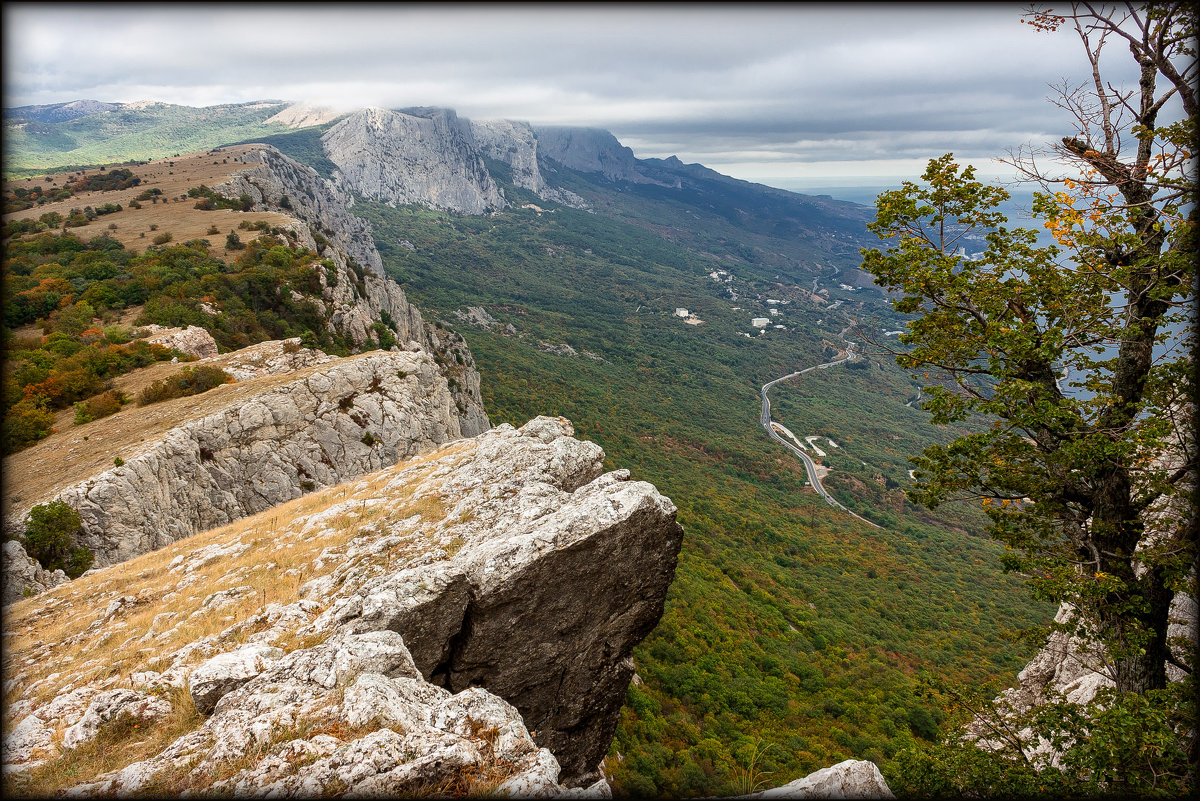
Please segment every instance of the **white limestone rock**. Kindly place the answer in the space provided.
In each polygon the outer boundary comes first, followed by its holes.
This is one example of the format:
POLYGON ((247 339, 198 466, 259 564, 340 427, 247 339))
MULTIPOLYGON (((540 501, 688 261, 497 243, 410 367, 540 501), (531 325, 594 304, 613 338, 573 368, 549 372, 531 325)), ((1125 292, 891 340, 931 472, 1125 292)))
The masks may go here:
POLYGON ((178 350, 201 359, 218 355, 218 344, 207 330, 198 326, 190 325, 185 328, 167 327, 151 324, 140 329, 147 334, 147 341, 178 350))
POLYGON ((92 697, 82 717, 63 732, 63 747, 69 750, 95 738, 101 726, 124 715, 129 715, 146 724, 171 713, 171 704, 165 698, 142 691, 126 689, 118 689, 99 693, 92 697))
POLYGON ((458 414, 444 378, 426 354, 419 352, 376 353, 332 363, 322 371, 270 389, 241 404, 186 423, 166 433, 163 439, 117 466, 60 492, 58 497, 79 512, 84 530, 79 541, 95 553, 97 567, 114 564, 196 533, 292 499, 315 487, 332 485, 407 458, 461 436, 458 414))
POLYGON ((481 214, 508 205, 477 152, 470 124, 448 109, 408 109, 408 113, 372 107, 353 113, 321 136, 326 156, 339 168, 335 178, 338 184, 364 197, 394 205, 417 203, 466 214, 481 214))
MULTIPOLYGON (((340 499, 282 523, 279 548, 340 533, 354 519, 379 523, 309 554, 295 568, 297 600, 268 604, 212 633, 158 653, 127 679, 137 690, 111 687, 105 675, 44 703, 44 689, 64 686, 66 672, 11 686, 21 717, 5 744, 6 770, 24 770, 59 753, 52 732, 72 730, 72 742, 83 742, 115 715, 153 697, 164 704, 183 686, 206 717, 197 729, 163 745, 157 754, 70 789, 70 796, 141 793, 190 773, 206 792, 290 796, 432 793, 451 787, 529 797, 608 797, 597 768, 609 747, 633 666, 629 654, 660 618, 682 539, 673 505, 649 484, 629 480, 628 471, 603 472, 603 450, 574 438, 569 421, 542 416, 518 430, 506 425, 346 485, 340 499), (423 513, 407 515, 409 502, 423 513)), ((169 594, 127 589, 101 597, 107 605, 77 637, 99 642, 119 636, 143 641, 131 620, 155 633, 149 644, 195 617, 220 620, 225 602, 252 603, 259 593, 247 580, 247 543, 231 539, 180 550, 158 574, 169 594), (209 590, 188 589, 202 575, 209 590)), ((5 667, 36 658, 28 653, 5 655, 5 667)), ((44 644, 25 646, 41 658, 56 651, 44 644)))
POLYGON ((833 766, 819 770, 801 779, 796 780, 783 786, 747 796, 744 798, 757 799, 887 799, 895 797, 876 765, 868 760, 847 760, 833 766))
POLYGON ((209 659, 192 672, 188 679, 189 693, 198 711, 205 715, 211 713, 218 701, 227 694, 261 673, 269 663, 283 656, 283 651, 276 647, 258 644, 245 646, 234 651, 223 653, 209 659))
POLYGON ((66 582, 68 578, 62 569, 47 571, 35 560, 26 553, 21 543, 15 540, 7 540, 2 545, 3 575, 2 595, 0 602, 5 605, 33 596, 66 582))

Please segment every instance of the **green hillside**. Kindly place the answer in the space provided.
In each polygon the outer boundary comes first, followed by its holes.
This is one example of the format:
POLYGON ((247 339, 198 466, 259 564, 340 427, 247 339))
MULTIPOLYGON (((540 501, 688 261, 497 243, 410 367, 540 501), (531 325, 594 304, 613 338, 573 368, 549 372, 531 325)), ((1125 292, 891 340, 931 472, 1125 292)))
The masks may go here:
MULTIPOLYGON (((554 177, 589 200, 598 214, 537 202, 546 212, 517 208, 492 217, 467 217, 360 201, 354 210, 371 221, 385 265, 428 314, 454 326, 467 339, 483 375, 484 400, 494 423, 522 423, 536 414, 562 414, 607 451, 608 463, 654 483, 677 504, 686 539, 663 621, 635 654, 642 683, 632 686, 608 764, 620 794, 693 795, 741 793, 763 778, 775 786, 852 756, 874 760, 888 773, 890 757, 919 738, 935 739, 940 711, 923 699, 918 677, 923 670, 979 687, 1010 682, 1030 654, 1004 637, 1006 631, 1046 622, 1053 609, 1030 601, 1017 578, 1001 574, 998 546, 979 534, 985 522, 977 510, 945 507, 933 515, 906 502, 907 455, 955 433, 930 427, 924 412, 906 406, 917 386, 886 358, 818 372, 773 389, 774 416, 800 436, 830 436, 828 487, 841 502, 884 527, 873 529, 823 503, 807 485, 802 464, 767 438, 758 424, 760 384, 825 359, 851 316, 900 325, 877 290, 843 291, 837 283, 857 267, 856 210, 827 205, 804 212, 793 199, 760 198, 759 216, 744 222, 728 209, 745 205, 708 182, 679 193, 642 186, 612 186, 563 170, 554 177), (750 316, 767 316, 766 298, 791 301, 765 336, 748 338, 750 316), (458 322, 454 310, 483 305, 500 325, 488 330, 458 322), (830 311, 802 299, 816 275, 841 307, 830 311), (672 313, 684 307, 705 321, 691 326, 672 313), (572 358, 543 350, 563 342, 580 354, 572 358), (731 285, 708 277, 716 269, 734 275, 731 285)), ((507 184, 510 201, 532 198, 507 184)))
MULTIPOLYGON (((495 215, 470 217, 359 200, 353 210, 372 222, 386 269, 423 309, 467 338, 483 377, 483 397, 493 423, 521 424, 538 414, 562 414, 607 452, 607 465, 653 483, 677 504, 686 539, 662 623, 635 653, 640 681, 631 686, 607 767, 619 793, 630 795, 724 795, 781 784, 853 756, 873 760, 888 774, 895 754, 918 741, 938 738, 941 712, 922 692, 923 671, 983 689, 1009 684, 1031 653, 1004 633, 1047 622, 1054 609, 1030 600, 1019 579, 1000 572, 1001 547, 982 536, 985 520, 979 510, 945 505, 934 514, 906 502, 907 456, 957 433, 928 426, 926 413, 905 405, 916 395, 916 383, 885 356, 811 373, 772 389, 775 418, 801 437, 818 435, 831 472, 824 484, 842 504, 882 526, 871 527, 820 501, 798 461, 759 427, 759 387, 768 380, 831 359, 851 318, 886 331, 903 326, 878 289, 845 290, 862 279, 857 267, 870 209, 770 190, 670 160, 645 164, 669 186, 616 184, 560 168, 551 180, 587 198, 591 211, 557 206, 503 181, 506 170, 488 163, 515 207, 495 215), (453 312, 482 305, 499 323, 489 330, 465 324, 453 312), (774 318, 763 336, 749 325, 752 317, 774 318), (683 307, 704 322, 693 325, 673 315, 683 307), (815 280, 827 301, 811 300, 815 280)), ((45 252, 9 272, 10 294, 50 291, 133 291, 159 323, 192 323, 202 286, 229 288, 226 311, 267 308, 269 312, 230 315, 230 336, 259 322, 250 339, 299 333, 318 324, 305 310, 269 301, 278 285, 304 277, 290 261, 257 294, 235 267, 215 265, 199 243, 173 245, 148 257, 89 254, 64 260, 46 237, 45 252), (113 262, 89 278, 91 261, 113 262), (152 287, 140 276, 172 278, 152 287)), ((318 129, 284 133, 263 127, 254 110, 229 107, 253 131, 235 135, 226 118, 159 129, 169 154, 268 134, 280 150, 324 170, 318 129), (203 133, 219 140, 190 144, 203 133)), ((28 354, 30 381, 43 381, 62 359, 82 353, 83 341, 59 354, 28 354)), ((92 114, 57 127, 75 142, 55 163, 79 157, 74 122, 101 140, 92 114)))
POLYGON ((4 125, 4 177, 22 176, 55 168, 116 163, 132 160, 148 160, 200 150, 288 131, 287 126, 263 123, 284 108, 286 103, 274 101, 263 103, 234 104, 199 108, 158 103, 139 108, 123 107, 75 118, 59 124, 5 117, 4 125))

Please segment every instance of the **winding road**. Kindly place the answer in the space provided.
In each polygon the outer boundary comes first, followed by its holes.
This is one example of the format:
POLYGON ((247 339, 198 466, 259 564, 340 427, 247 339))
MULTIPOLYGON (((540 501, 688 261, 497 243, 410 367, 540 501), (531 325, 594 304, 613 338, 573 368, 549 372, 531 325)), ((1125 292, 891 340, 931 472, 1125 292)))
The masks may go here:
POLYGON ((826 369, 852 360, 857 357, 855 350, 857 343, 845 340, 845 333, 853 326, 847 326, 840 334, 842 341, 847 343, 847 354, 844 358, 806 368, 778 378, 763 385, 761 389, 762 402, 760 423, 771 438, 783 445, 800 458, 804 463, 810 483, 827 503, 876 528, 880 526, 854 513, 835 500, 822 485, 818 476, 815 463, 804 451, 785 440, 772 427, 770 403, 767 392, 776 384, 818 369, 826 369))

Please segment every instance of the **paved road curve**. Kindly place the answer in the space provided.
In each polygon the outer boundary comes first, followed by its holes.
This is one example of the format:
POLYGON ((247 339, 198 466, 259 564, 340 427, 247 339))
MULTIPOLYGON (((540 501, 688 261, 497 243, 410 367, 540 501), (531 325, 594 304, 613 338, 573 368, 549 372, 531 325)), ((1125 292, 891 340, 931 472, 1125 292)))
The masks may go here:
POLYGON ((783 445, 800 458, 804 463, 810 483, 827 503, 840 509, 874 527, 879 528, 878 525, 848 510, 828 493, 820 482, 814 462, 804 451, 785 440, 771 427, 771 409, 768 394, 769 389, 776 384, 818 369, 826 369, 852 360, 858 357, 855 351, 856 343, 845 340, 845 333, 851 328, 849 326, 841 332, 842 341, 847 343, 847 355, 841 359, 813 366, 789 374, 764 384, 761 389, 762 408, 760 422, 771 438, 783 445))

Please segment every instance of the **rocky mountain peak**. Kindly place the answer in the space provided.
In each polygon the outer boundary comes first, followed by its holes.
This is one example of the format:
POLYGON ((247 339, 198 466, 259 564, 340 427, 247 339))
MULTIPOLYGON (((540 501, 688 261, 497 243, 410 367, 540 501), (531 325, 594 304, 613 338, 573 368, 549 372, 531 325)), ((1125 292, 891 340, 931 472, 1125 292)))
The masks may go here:
POLYGON ((334 178, 339 185, 361 196, 393 205, 420 203, 436 208, 470 214, 480 214, 507 206, 507 202, 477 152, 470 124, 459 119, 453 111, 445 109, 423 109, 420 115, 372 107, 356 112, 327 131, 322 140, 326 156, 338 167, 334 178))

